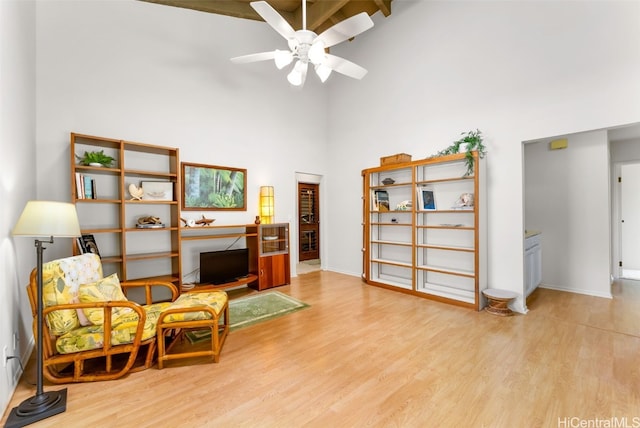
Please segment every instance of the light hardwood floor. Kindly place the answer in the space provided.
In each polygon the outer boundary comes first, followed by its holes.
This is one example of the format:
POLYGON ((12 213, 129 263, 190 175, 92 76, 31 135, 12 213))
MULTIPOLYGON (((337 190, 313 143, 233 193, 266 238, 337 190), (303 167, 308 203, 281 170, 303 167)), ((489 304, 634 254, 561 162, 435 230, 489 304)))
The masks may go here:
MULTIPOLYGON (((470 427, 571 427, 574 422, 608 419, 640 424, 640 284, 632 281, 615 283, 613 300, 540 289, 531 297, 529 314, 503 318, 365 285, 357 278, 330 272, 314 272, 293 279, 292 285, 277 288, 311 305, 309 309, 230 333, 218 364, 171 363, 164 370, 153 368, 116 381, 68 385, 67 412, 32 425, 36 427, 470 427)), ((10 409, 35 392, 31 362, 2 418, 3 425, 10 409)), ((45 390, 63 388, 46 384, 45 390)))

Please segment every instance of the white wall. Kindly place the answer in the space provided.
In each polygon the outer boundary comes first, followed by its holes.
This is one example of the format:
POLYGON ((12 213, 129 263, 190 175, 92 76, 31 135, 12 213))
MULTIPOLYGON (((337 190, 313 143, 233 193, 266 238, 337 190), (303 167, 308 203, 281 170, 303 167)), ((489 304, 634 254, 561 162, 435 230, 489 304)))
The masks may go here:
POLYGON ((608 138, 606 131, 596 131, 567 136, 568 148, 559 150, 551 150, 547 141, 524 144, 525 229, 542 231, 542 287, 551 288, 610 298, 610 223, 608 138))
MULTIPOLYGON (((25 362, 33 346, 32 335, 32 319, 25 290, 30 271, 35 264, 35 254, 34 241, 28 238, 13 238, 10 233, 27 201, 36 197, 35 165, 33 161, 35 153, 35 4, 30 1, 12 1, 2 0, 0 6, 0 151, 4 155, 0 172, 0 352, 6 345, 9 355, 20 355, 25 362), (16 350, 13 345, 13 332, 18 332, 20 341, 16 350)), ((9 401, 17 382, 15 378, 20 375, 20 367, 17 360, 10 360, 6 367, 0 365, 0 409, 4 409, 9 401)))
MULTIPOLYGON (((235 167, 247 169, 247 212, 188 212, 190 218, 199 218, 200 214, 215 218, 218 224, 252 224, 258 212, 258 192, 261 185, 275 185, 276 204, 275 213, 276 221, 292 223, 291 236, 296 237, 295 219, 296 201, 295 171, 324 175, 326 171, 326 91, 312 75, 303 90, 291 90, 284 71, 278 71, 271 61, 244 65, 231 64, 230 57, 287 46, 285 40, 264 23, 136 1, 51 1, 38 3, 38 113, 37 134, 38 158, 43 167, 38 170, 39 195, 69 199, 69 132, 75 132, 180 148, 181 161, 235 167)), ((185 273, 197 268, 199 248, 214 248, 216 243, 209 240, 185 252, 183 267, 185 273)), ((292 239, 294 252, 298 240, 292 239)))
MULTIPOLYGON (((377 19, 375 27, 352 42, 334 48, 332 53, 350 58, 370 70, 362 82, 336 81, 330 90, 330 152, 332 167, 327 176, 327 191, 332 194, 329 223, 329 269, 356 274, 361 273, 361 169, 379 164, 379 156, 402 152, 411 153, 415 159, 423 158, 449 145, 461 132, 479 128, 485 133, 487 146, 488 210, 489 286, 523 292, 523 195, 522 142, 541 138, 638 122, 640 116, 640 54, 640 2, 519 2, 487 1, 433 2, 396 0, 392 3, 393 13, 388 20, 377 19)), ((514 309, 525 310, 521 298, 514 309)))

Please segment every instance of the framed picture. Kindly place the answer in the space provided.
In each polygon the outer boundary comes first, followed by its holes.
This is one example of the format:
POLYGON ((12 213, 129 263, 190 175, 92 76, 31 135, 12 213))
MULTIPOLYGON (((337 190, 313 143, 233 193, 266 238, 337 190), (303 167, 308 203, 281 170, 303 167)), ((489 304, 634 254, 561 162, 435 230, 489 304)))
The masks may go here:
POLYGON ((435 194, 432 188, 428 187, 418 187, 418 204, 419 210, 436 210, 435 194))
POLYGON ((173 183, 169 181, 142 181, 141 186, 143 190, 143 194, 142 199, 147 200, 169 201, 173 201, 173 183))
POLYGON ((375 211, 385 212, 390 210, 388 191, 384 190, 373 190, 373 196, 372 201, 373 203, 372 210, 375 211))
POLYGON ((187 163, 182 162, 182 190, 183 194, 182 205, 182 210, 231 210, 246 211, 246 182, 247 178, 246 169, 187 163))

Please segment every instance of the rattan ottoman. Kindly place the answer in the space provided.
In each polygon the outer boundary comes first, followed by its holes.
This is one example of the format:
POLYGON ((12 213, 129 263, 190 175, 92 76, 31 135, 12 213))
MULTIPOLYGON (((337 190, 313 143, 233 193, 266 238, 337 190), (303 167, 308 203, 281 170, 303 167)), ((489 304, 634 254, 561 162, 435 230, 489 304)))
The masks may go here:
POLYGON ((220 353, 229 330, 229 310, 227 293, 223 291, 192 291, 183 294, 177 299, 164 311, 160 314, 157 324, 158 369, 162 369, 165 361, 175 359, 211 356, 215 363, 219 362, 220 353), (208 328, 211 332, 211 349, 177 352, 172 352, 173 345, 182 340, 185 332, 193 330, 204 330, 208 328))

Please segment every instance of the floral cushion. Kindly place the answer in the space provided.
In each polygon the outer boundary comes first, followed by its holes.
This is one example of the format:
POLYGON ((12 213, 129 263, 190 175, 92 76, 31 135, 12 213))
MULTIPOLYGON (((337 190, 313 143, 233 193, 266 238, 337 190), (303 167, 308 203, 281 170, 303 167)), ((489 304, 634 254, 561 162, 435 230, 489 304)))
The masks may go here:
MULTIPOLYGON (((94 282, 80 285, 78 292, 78 298, 80 302, 85 303, 116 301, 128 301, 122 291, 117 274, 113 274, 94 282)), ((85 308, 83 311, 89 321, 94 325, 102 325, 104 322, 104 308, 85 308)), ((115 320, 121 316, 132 313, 131 308, 120 307, 112 309, 112 320, 115 320)))
MULTIPOLYGON (((76 302, 79 284, 93 282, 99 280, 103 274, 100 259, 96 254, 87 254, 65 258, 44 263, 42 271, 43 279, 43 303, 45 308, 56 305, 76 302)), ((47 315, 47 321, 52 332, 58 336, 81 326, 76 309, 66 310, 54 311, 47 315)))
MULTIPOLYGON (((56 342, 56 348, 59 353, 66 354, 102 348, 104 341, 104 336, 103 325, 92 325, 75 329, 58 338, 56 342)), ((133 312, 115 318, 112 326, 113 330, 111 336, 111 345, 115 346, 132 342, 134 338, 138 320, 138 314, 133 312)), ((143 307, 146 313, 146 319, 143 332, 142 342, 155 336, 157 320, 161 312, 170 306, 171 302, 163 302, 150 305, 143 307)))
MULTIPOLYGON (((170 309, 178 309, 182 308, 187 309, 199 306, 207 306, 211 308, 217 316, 219 315, 228 299, 226 291, 215 291, 213 292, 206 292, 184 293, 171 304, 170 309)), ((166 323, 172 322, 189 321, 211 319, 211 313, 204 311, 195 311, 191 312, 175 313, 166 316, 163 321, 166 323)))

